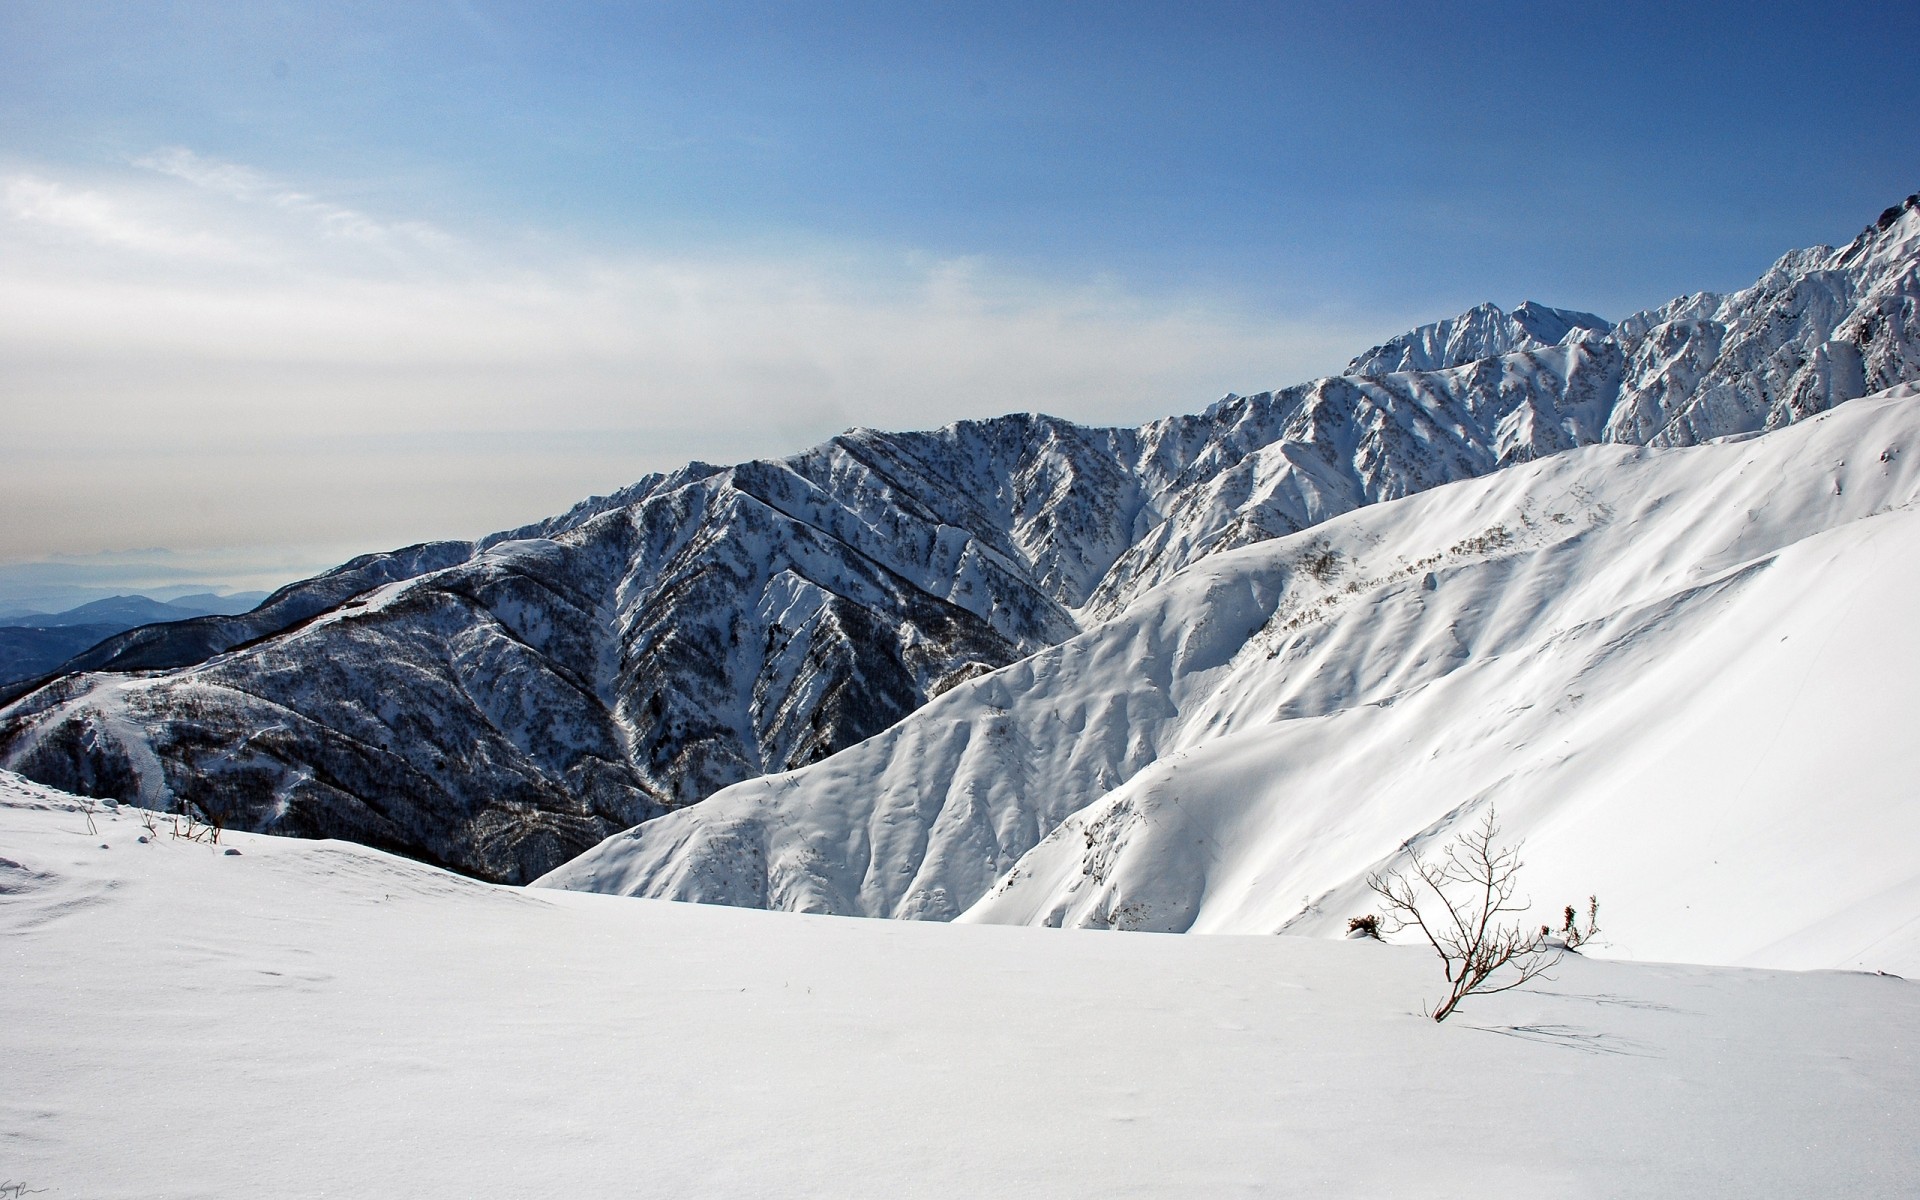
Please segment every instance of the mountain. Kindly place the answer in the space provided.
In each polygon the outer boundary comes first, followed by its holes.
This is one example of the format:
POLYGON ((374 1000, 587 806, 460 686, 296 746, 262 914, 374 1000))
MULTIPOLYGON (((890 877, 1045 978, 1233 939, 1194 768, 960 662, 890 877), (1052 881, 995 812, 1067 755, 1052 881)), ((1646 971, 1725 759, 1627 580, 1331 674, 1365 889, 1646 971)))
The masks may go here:
POLYGON ((140 595, 122 595, 100 599, 57 614, 30 613, 0 619, 0 627, 23 627, 52 628, 83 625, 117 624, 124 628, 150 623, 176 621, 213 613, 231 613, 247 611, 265 597, 265 593, 249 593, 230 596, 202 593, 163 602, 140 595))
POLYGON ((213 614, 236 615, 249 611, 266 599, 269 593, 264 591, 248 591, 225 594, 210 592, 189 593, 167 599, 165 603, 174 608, 188 610, 192 616, 213 614))
POLYGON ((1350 362, 1344 374, 1371 377, 1407 371, 1438 371, 1519 351, 1538 350, 1562 344, 1574 335, 1607 334, 1614 326, 1595 314, 1551 308, 1527 300, 1509 314, 1488 302, 1458 316, 1424 325, 1367 351, 1350 362))
POLYGON ((1906 618, 1920 575, 1920 390, 1909 385, 1770 434, 1689 448, 1589 447, 1340 516, 1316 529, 1209 559, 1154 590, 1105 625, 941 697, 898 726, 820 765, 740 785, 611 839, 540 883, 650 897, 873 916, 1179 931, 1336 934, 1374 903, 1364 879, 1496 809, 1510 835, 1528 839, 1526 885, 1548 915, 1598 893, 1616 953, 1682 961, 1906 969, 1920 963, 1920 874, 1906 850, 1920 835, 1906 751, 1920 634, 1906 618))
POLYGON ((0 619, 0 690, 11 684, 43 678, 74 657, 112 635, 150 623, 180 621, 211 613, 242 613, 265 597, 266 593, 243 593, 227 596, 204 592, 164 602, 137 595, 116 596, 90 602, 58 614, 28 613, 0 619))
POLYGON ((124 595, 105 598, 58 613, 33 612, 0 619, 0 627, 55 628, 65 626, 96 624, 116 624, 123 628, 151 621, 162 621, 201 614, 196 612, 174 611, 166 604, 143 596, 124 595))
MULTIPOLYGON (((500 881, 533 879, 621 828, 672 815, 664 830, 693 828, 726 787, 794 772, 862 743, 954 688, 1097 628, 1182 571, 1227 550, 1294 535, 1355 510, 1601 442, 1667 447, 1780 427, 1920 374, 1920 199, 1908 200, 1844 248, 1795 251, 1743 292, 1685 297, 1602 332, 1533 305, 1525 318, 1538 333, 1568 324, 1562 340, 1443 368, 1332 377, 1128 429, 1094 429, 1035 414, 965 422, 920 434, 854 430, 788 460, 686 467, 509 534, 370 557, 278 593, 253 613, 127 634, 67 664, 67 674, 0 709, 0 764, 52 785, 160 806, 187 803, 236 827, 359 840, 500 881)), ((909 863, 874 894, 924 915, 957 915, 972 898, 913 889, 909 863)), ((995 843, 994 864, 1008 863, 1053 828, 1039 817, 995 843)), ((1101 726, 1132 747, 1136 713, 1101 726)), ((1153 756, 1122 752, 1114 787, 1153 756)), ((1002 788, 1023 788, 1017 754, 1002 788)))
POLYGON ((126 628, 118 623, 91 624, 46 627, 0 627, 0 690, 11 684, 41 680, 73 656, 126 628))
MULTIPOLYGON (((238 614, 211 614, 163 624, 136 627, 108 639, 58 666, 61 674, 96 671, 151 671, 195 665, 226 651, 284 632, 373 588, 463 560, 474 551, 471 542, 438 542, 362 556, 319 576, 283 587, 249 610, 238 614)), ((11 700, 24 692, 0 689, 0 699, 11 700)))

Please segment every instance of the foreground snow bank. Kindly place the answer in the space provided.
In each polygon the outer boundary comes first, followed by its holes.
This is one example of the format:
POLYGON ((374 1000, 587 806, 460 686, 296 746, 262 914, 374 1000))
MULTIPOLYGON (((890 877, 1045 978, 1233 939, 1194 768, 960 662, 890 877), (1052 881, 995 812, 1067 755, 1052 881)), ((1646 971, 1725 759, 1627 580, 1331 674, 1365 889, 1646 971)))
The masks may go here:
POLYGON ((1285 937, 1160 937, 850 920, 490 887, 353 845, 229 835, 237 854, 164 836, 143 845, 137 813, 83 815, 77 801, 0 773, 0 923, 7 982, 0 990, 0 1177, 60 1197, 1084 1196, 1909 1196, 1920 1159, 1908 1122, 1920 1101, 1920 987, 1892 977, 1786 973, 1568 960, 1544 991, 1488 998, 1438 1027, 1415 1012, 1433 990, 1434 963, 1411 948, 1285 937))

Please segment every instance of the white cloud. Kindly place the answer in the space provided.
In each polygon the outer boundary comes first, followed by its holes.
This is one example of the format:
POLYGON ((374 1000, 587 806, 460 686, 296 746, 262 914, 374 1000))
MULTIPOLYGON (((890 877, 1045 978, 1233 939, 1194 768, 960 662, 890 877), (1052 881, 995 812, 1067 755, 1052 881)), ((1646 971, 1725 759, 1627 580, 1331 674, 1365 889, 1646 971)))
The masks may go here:
POLYGON ((140 170, 76 183, 39 172, 0 175, 8 219, 0 225, 0 416, 10 433, 0 478, 0 560, 138 544, 196 547, 301 544, 373 548, 436 536, 470 536, 533 519, 694 456, 721 461, 792 452, 851 424, 907 429, 1033 408, 1084 421, 1128 423, 1201 407, 1223 393, 1283 385, 1335 367, 1388 331, 1274 319, 1193 298, 1139 295, 1110 282, 1037 280, 976 260, 938 260, 875 249, 797 249, 786 256, 554 249, 546 238, 504 248, 446 236, 421 223, 370 216, 245 167, 171 149, 143 157, 140 170))
POLYGON ((76 237, 85 242, 166 257, 233 257, 235 248, 221 236, 204 229, 176 229, 138 210, 124 200, 95 190, 71 186, 32 175, 18 175, 5 180, 3 192, 5 212, 10 221, 33 229, 76 237))
POLYGON ((262 174, 248 167, 206 159, 183 147, 168 147, 133 159, 133 165, 177 178, 203 189, 236 198, 247 199, 270 190, 270 185, 262 174))
POLYGON ((432 245, 446 245, 451 239, 427 222, 382 222, 363 212, 317 198, 286 185, 250 167, 206 158, 184 147, 163 148, 134 159, 132 165, 186 182, 196 187, 240 202, 264 204, 309 221, 326 236, 372 241, 400 237, 432 245))

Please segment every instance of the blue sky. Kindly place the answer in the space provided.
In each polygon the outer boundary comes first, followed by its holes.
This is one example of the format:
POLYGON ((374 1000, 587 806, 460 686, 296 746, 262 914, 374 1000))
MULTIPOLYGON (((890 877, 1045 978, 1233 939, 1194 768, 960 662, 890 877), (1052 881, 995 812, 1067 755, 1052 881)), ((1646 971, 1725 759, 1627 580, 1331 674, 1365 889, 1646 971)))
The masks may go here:
POLYGON ((11 0, 0 17, 0 412, 11 431, 0 563, 156 547, 269 574, 363 549, 520 523, 692 456, 726 460, 790 451, 849 424, 924 425, 1024 408, 1127 423, 1335 370, 1371 341, 1482 301, 1536 300, 1618 316, 1688 290, 1740 287, 1788 248, 1842 240, 1920 184, 1920 5, 1797 5, 731 5, 152 3, 11 0))

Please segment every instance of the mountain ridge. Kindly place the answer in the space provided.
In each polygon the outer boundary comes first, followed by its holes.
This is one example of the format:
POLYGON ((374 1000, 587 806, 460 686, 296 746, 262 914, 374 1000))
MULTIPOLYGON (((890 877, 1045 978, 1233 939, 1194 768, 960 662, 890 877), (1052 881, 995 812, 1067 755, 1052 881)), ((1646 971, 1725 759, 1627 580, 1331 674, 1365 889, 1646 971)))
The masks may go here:
POLYGON ((1682 297, 1602 331, 1570 321, 1561 340, 1433 370, 1337 376, 1251 397, 1229 396, 1200 414, 1102 430, 1031 413, 907 434, 855 429, 786 460, 684 467, 512 532, 366 557, 277 593, 252 613, 109 643, 0 711, 0 764, 56 787, 159 805, 190 803, 239 827, 354 838, 496 880, 525 881, 622 828, 701 802, 731 784, 799 768, 860 743, 967 679, 1063 643, 1209 555, 1302 531, 1351 510, 1597 442, 1674 446, 1784 426, 1920 373, 1915 198, 1845 248, 1794 251, 1743 292, 1682 297))
POLYGON ((250 608, 267 597, 265 592, 227 595, 197 593, 162 601, 136 594, 105 597, 53 613, 31 612, 0 618, 0 698, 10 689, 29 687, 81 653, 126 630, 150 624, 186 620, 212 614, 234 614, 250 608))
POLYGON ((1906 385, 1779 431, 1694 447, 1593 446, 1352 512, 1310 531, 1220 555, 1162 584, 1109 623, 949 693, 873 739, 817 765, 740 785, 613 837, 537 884, 655 898, 860 916, 1183 932, 1339 934, 1373 903, 1363 881, 1497 807, 1509 836, 1529 841, 1527 887, 1551 918, 1563 902, 1601 895, 1611 954, 1760 966, 1907 969, 1920 953, 1920 877, 1901 850, 1920 813, 1904 802, 1905 681, 1920 664, 1920 643, 1898 618, 1920 563, 1920 388, 1906 385))

